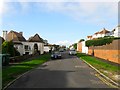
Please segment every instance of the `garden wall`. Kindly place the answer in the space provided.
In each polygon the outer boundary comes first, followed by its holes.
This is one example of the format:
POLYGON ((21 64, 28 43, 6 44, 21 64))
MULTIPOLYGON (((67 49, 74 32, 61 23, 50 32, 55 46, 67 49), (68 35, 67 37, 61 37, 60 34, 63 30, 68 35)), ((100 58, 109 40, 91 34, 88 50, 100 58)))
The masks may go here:
POLYGON ((114 40, 111 44, 103 45, 104 46, 99 46, 89 47, 88 52, 89 55, 93 55, 93 53, 95 57, 101 58, 112 62, 120 64, 120 40, 114 40))
POLYGON ((39 56, 39 54, 35 54, 37 55, 28 55, 20 56, 10 57, 10 63, 19 62, 26 60, 30 58, 31 59, 37 57, 35 56, 39 56))

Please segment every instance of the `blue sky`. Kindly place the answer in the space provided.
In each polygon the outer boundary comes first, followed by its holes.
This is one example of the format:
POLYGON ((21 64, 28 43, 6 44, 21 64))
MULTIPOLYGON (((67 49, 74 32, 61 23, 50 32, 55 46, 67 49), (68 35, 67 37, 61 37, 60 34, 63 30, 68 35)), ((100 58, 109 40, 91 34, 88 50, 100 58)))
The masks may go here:
POLYGON ((86 39, 87 35, 92 35, 92 34, 105 28, 111 31, 111 30, 117 26, 118 22, 118 9, 118 3, 116 2, 10 2, 8 3, 4 3, 2 8, 3 12, 0 12, 1 17, 2 21, 0 30, 1 30, 0 32, 2 32, 2 30, 7 30, 9 32, 10 30, 14 30, 18 32, 22 31, 25 38, 27 39, 37 33, 44 39, 47 39, 49 43, 61 44, 69 45, 83 38, 86 39))

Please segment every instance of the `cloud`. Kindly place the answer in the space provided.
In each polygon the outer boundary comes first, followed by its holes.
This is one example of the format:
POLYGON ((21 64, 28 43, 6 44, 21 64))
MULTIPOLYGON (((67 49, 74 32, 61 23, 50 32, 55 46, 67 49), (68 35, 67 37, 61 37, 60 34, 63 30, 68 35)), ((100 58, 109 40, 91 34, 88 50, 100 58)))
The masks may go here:
POLYGON ((56 44, 61 45, 66 45, 67 47, 73 44, 78 42, 79 40, 72 41, 64 40, 65 41, 60 41, 56 42, 56 44))
POLYGON ((67 40, 63 40, 65 41, 60 41, 56 42, 56 44, 61 45, 66 45, 67 47, 72 44, 71 43, 71 42, 67 40))
POLYGON ((27 13, 30 7, 30 2, 27 1, 29 0, 21 0, 23 1, 19 0, 18 0, 19 4, 20 4, 22 13, 27 13))
POLYGON ((1 17, 6 14, 8 14, 12 12, 14 12, 15 8, 13 5, 9 4, 11 2, 7 2, 4 0, 0 0, 0 17, 1 17))
POLYGON ((26 2, 118 2, 120 0, 108 0, 110 1, 106 0, 88 0, 90 1, 86 0, 5 0, 8 2, 19 2, 17 1, 26 2))
MULTIPOLYGON (((51 0, 44 0, 46 1, 40 0, 36 0, 33 2, 37 2, 33 5, 35 5, 37 10, 42 11, 48 13, 49 13, 53 12, 62 14, 71 18, 74 20, 75 20, 81 23, 91 24, 98 25, 102 25, 100 26, 110 23, 110 21, 113 21, 117 23, 118 9, 118 3, 116 2, 111 2, 109 1, 108 3, 106 0, 103 1, 106 1, 106 2, 96 2, 93 0, 91 0, 95 2, 85 1, 84 3, 83 0, 74 0, 76 1, 71 0, 71 2, 67 0, 52 0, 52 3, 51 0)), ((8 14, 10 14, 14 12, 21 13, 27 13, 29 11, 33 4, 31 4, 29 3, 33 1, 31 0, 20 0, 14 1, 16 0, 11 0, 8 2, 13 1, 18 2, 21 8, 19 9, 22 11, 17 10, 15 6, 11 4, 11 5, 7 3, 5 3, 4 0, 2 0, 3 2, 1 3, 0 4, 0 16, 4 14, 10 13, 8 14)), ((103 0, 101 0, 99 0, 101 1, 103 0)))
MULTIPOLYGON (((112 17, 110 16, 114 17, 116 14, 117 16, 118 7, 118 3, 116 2, 100 2, 97 0, 97 2, 94 1, 96 0, 91 0, 95 2, 90 2, 89 0, 89 2, 86 0, 84 3, 83 0, 71 0, 71 2, 68 0, 36 0, 33 2, 37 2, 36 4, 38 9, 39 8, 41 10, 49 13, 50 12, 55 12, 59 13, 64 14, 71 17, 76 20, 81 21, 85 20, 86 22, 89 21, 89 18, 94 18, 92 17, 100 16, 101 19, 105 18, 104 17, 109 17, 107 16, 112 17), (104 16, 103 18, 101 15, 101 13, 104 13, 104 16), (104 12, 105 11, 107 12, 104 12)), ((32 0, 9 0, 9 2, 11 1, 18 2, 20 4, 22 11, 23 12, 27 12, 32 5, 30 7, 30 2, 34 1, 32 0)), ((3 5, 0 5, 0 13, 2 13, 6 12, 11 11, 11 9, 9 5, 10 4, 5 4, 5 2, 6 1, 2 0, 4 2, 0 3, 1 4, 3 5)), ((13 6, 12 8, 16 9, 14 8, 17 8, 13 6)), ((104 1, 108 1, 106 0, 104 0, 104 1)), ((101 0, 99 0, 101 1, 103 1, 101 0)))
POLYGON ((39 2, 41 3, 37 4, 40 9, 45 12, 50 13, 48 12, 53 12, 60 13, 73 18, 75 20, 82 22, 91 23, 91 20, 93 24, 101 23, 105 24, 103 23, 109 23, 108 19, 107 21, 108 18, 114 20, 118 17, 116 17, 118 14, 118 3, 116 2, 39 2))
POLYGON ((7 7, 6 9, 5 4, 4 0, 3 0, 1 1, 0 2, 0 15, 1 15, 7 11, 7 7))

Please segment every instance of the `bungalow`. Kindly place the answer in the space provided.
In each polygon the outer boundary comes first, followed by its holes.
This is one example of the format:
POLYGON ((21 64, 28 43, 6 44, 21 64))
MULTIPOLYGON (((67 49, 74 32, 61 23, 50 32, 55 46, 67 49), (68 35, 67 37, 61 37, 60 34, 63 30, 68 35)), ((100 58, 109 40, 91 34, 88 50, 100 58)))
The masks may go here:
POLYGON ((106 36, 110 36, 111 35, 110 31, 109 31, 104 28, 104 29, 98 32, 94 33, 94 35, 92 36, 92 40, 93 39, 106 36))
POLYGON ((98 32, 97 32, 90 36, 87 36, 87 40, 90 40, 95 39, 101 37, 107 36, 111 36, 112 34, 112 33, 104 28, 104 29, 98 32))
POLYGON ((38 54, 43 54, 44 53, 43 49, 44 47, 44 43, 42 38, 39 38, 41 37, 37 34, 36 34, 32 37, 27 40, 23 37, 23 33, 21 32, 17 33, 19 32, 11 31, 7 34, 7 32, 3 31, 3 37, 7 37, 5 38, 7 41, 11 41, 12 40, 14 44, 14 46, 20 53, 20 55, 31 54, 40 53, 38 54))

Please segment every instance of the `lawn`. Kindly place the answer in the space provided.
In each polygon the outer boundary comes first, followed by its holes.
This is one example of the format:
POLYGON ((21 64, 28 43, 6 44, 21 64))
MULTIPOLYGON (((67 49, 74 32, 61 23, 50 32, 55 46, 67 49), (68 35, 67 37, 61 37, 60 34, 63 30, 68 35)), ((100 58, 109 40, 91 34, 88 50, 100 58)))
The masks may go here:
POLYGON ((19 63, 15 65, 10 66, 3 68, 2 73, 2 80, 3 84, 2 82, 3 86, 3 87, 7 85, 8 83, 16 78, 20 75, 28 71, 29 70, 30 70, 36 67, 41 64, 42 64, 50 59, 50 54, 43 54, 45 55, 40 55, 40 57, 32 60, 27 60, 19 63))
POLYGON ((94 57, 81 53, 77 53, 77 56, 83 60, 84 60, 99 70, 106 75, 111 78, 115 81, 117 81, 112 77, 115 75, 117 75, 120 70, 120 67, 119 67, 115 65, 113 65, 109 63, 102 61, 94 57))

